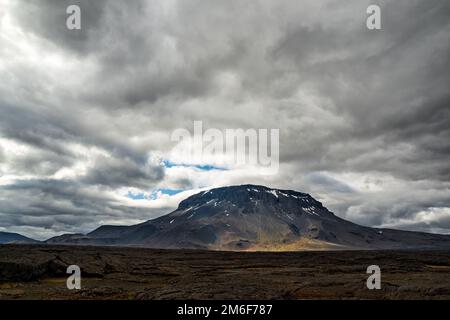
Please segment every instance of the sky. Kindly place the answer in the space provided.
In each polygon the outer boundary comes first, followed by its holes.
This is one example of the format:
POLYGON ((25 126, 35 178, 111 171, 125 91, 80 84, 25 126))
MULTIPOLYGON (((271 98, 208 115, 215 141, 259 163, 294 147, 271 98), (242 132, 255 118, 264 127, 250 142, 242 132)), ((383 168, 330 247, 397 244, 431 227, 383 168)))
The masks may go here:
POLYGON ((363 225, 450 234, 450 2, 446 0, 303 0, 299 1, 177 0, 152 1, 0 0, 0 231, 16 232, 39 239, 67 233, 86 233, 103 224, 135 224, 169 213, 187 196, 212 187, 250 183, 308 192, 338 216, 363 225), (275 174, 261 174, 259 169, 217 165, 207 162, 185 163, 174 155, 171 135, 178 127, 192 130, 194 121, 202 121, 204 128, 227 129, 279 129, 279 171, 275 174), (68 30, 66 7, 73 3, 81 7, 81 30, 68 30), (372 3, 381 7, 381 30, 368 30, 366 9, 372 3))

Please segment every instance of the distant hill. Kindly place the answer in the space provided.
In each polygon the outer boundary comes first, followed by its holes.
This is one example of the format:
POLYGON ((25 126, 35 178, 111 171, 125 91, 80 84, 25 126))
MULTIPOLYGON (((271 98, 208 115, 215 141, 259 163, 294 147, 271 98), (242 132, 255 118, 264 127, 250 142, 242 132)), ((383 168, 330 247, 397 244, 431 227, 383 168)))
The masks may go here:
POLYGON ((0 232, 0 244, 17 243, 39 243, 39 241, 26 237, 17 233, 0 232))
POLYGON ((56 244, 131 245, 158 248, 190 248, 218 250, 285 251, 335 249, 450 249, 450 236, 434 234, 365 227, 337 217, 320 203, 308 194, 290 190, 282 190, 253 185, 240 185, 213 189, 196 194, 182 201, 176 210, 166 215, 137 225, 127 226, 102 226, 86 235, 73 235, 69 234, 49 239, 47 243, 56 244))

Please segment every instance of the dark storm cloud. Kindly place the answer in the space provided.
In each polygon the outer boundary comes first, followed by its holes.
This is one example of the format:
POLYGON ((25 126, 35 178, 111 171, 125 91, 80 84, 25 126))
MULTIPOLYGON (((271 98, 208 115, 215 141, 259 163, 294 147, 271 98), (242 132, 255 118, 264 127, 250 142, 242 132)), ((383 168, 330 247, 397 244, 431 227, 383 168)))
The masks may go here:
POLYGON ((72 153, 58 142, 63 142, 74 138, 72 134, 64 127, 66 123, 55 121, 54 116, 50 114, 46 115, 39 112, 34 111, 32 107, 14 106, 4 103, 1 106, 3 113, 0 119, 0 123, 3 137, 7 137, 38 148, 48 150, 60 155, 66 156, 72 153))
MULTIPOLYGON (((439 161, 448 157, 448 145, 450 140, 448 105, 449 60, 450 44, 448 40, 449 22, 447 18, 450 5, 441 1, 419 2, 398 2, 384 5, 383 31, 375 34, 361 27, 350 32, 344 28, 332 29, 301 27, 287 33, 273 52, 275 57, 285 57, 298 72, 305 75, 304 83, 314 82, 320 93, 333 101, 335 109, 331 113, 340 113, 345 120, 345 126, 333 130, 331 135, 326 136, 326 143, 330 146, 345 140, 354 147, 340 149, 346 159, 357 156, 351 149, 361 148, 361 154, 369 151, 362 147, 373 142, 376 149, 377 139, 383 139, 384 148, 407 142, 412 147, 411 154, 404 155, 407 159, 386 153, 391 163, 385 167, 386 163, 377 157, 373 159, 366 158, 361 167, 354 166, 344 169, 365 171, 369 168, 389 171, 404 178, 419 179, 428 178, 448 180, 449 166, 439 161), (404 166, 404 160, 427 167, 428 155, 432 158, 435 165, 440 166, 424 170, 410 170, 413 166, 404 166), (323 55, 329 51, 330 57, 318 62, 317 56, 323 55), (429 144, 435 146, 432 151, 428 149, 429 144)), ((346 163, 326 161, 321 168, 325 169, 336 166, 343 167, 346 163)), ((325 156, 333 149, 322 145, 318 148, 325 156)), ((294 109, 288 117, 297 116, 294 109)), ((339 160, 334 157, 327 157, 327 160, 339 160)), ((311 135, 317 135, 317 131, 311 131, 311 135)))
POLYGON ((132 186, 142 188, 144 189, 149 188, 156 182, 161 180, 164 175, 164 168, 159 165, 151 165, 144 163, 137 163, 128 159, 122 159, 119 161, 118 159, 100 158, 95 164, 86 176, 82 178, 82 181, 90 185, 104 185, 112 187, 123 187, 132 186))
POLYGON ((319 173, 315 172, 305 176, 306 183, 314 184, 320 186, 325 186, 328 191, 334 190, 335 192, 346 193, 354 192, 351 187, 341 182, 326 175, 319 173))
POLYGON ((3 148, 0 144, 0 163, 4 161, 5 157, 3 148))
MULTIPOLYGON (((279 128, 281 170, 279 176, 254 181, 304 190, 324 199, 337 214, 367 225, 397 224, 427 230, 417 213, 433 208, 449 208, 450 100, 448 85, 450 81, 450 3, 445 0, 418 0, 376 1, 382 7, 382 31, 370 31, 365 28, 366 9, 373 1, 201 1, 70 1, 42 0, 33 2, 20 0, 9 6, 9 19, 29 38, 15 40, 62 58, 54 64, 47 62, 28 62, 23 52, 10 43, 0 44, 0 61, 10 61, 0 84, 0 137, 31 150, 13 152, 4 146, 0 150, 0 169, 3 175, 32 175, 28 178, 12 177, 0 191, 7 194, 0 206, 1 225, 43 226, 58 231, 70 230, 70 216, 83 216, 77 230, 87 230, 97 221, 113 217, 144 217, 144 210, 117 203, 108 194, 124 186, 149 189, 168 178, 162 167, 150 160, 151 155, 168 148, 168 137, 173 129, 180 127, 191 128, 193 120, 203 120, 207 126, 222 128, 279 128), (79 3, 82 11, 82 31, 66 30, 66 6, 79 3), (53 227, 47 213, 64 215, 53 227), (95 195, 89 188, 97 188, 95 195)), ((188 188, 199 184, 192 176, 176 176, 171 183, 188 188)), ((441 217, 427 227, 434 231, 442 220, 441 232, 450 232, 446 218, 441 217)), ((247 177, 235 177, 227 182, 241 181, 247 177)))
POLYGON ((41 152, 34 155, 30 155, 21 159, 17 159, 14 164, 14 169, 9 172, 12 173, 14 172, 19 173, 24 173, 40 175, 50 175, 54 174, 63 167, 70 166, 72 163, 71 159, 52 153, 48 154, 47 152, 41 152))
MULTIPOLYGON (((193 96, 201 94, 207 90, 208 84, 215 62, 207 59, 195 62, 187 50, 184 54, 187 60, 185 64, 173 67, 166 63, 167 56, 158 56, 162 51, 157 47, 174 45, 171 41, 180 35, 175 34, 182 25, 172 26, 176 29, 171 31, 171 24, 161 11, 161 4, 142 1, 122 2, 100 1, 91 2, 83 1, 64 1, 46 0, 38 4, 22 1, 15 9, 16 17, 23 28, 35 33, 65 50, 70 54, 76 54, 82 57, 93 56, 98 59, 100 69, 96 77, 100 91, 104 90, 105 95, 117 95, 127 107, 145 101, 154 102, 160 98, 171 94, 193 96), (82 13, 82 30, 68 32, 66 25, 66 7, 73 4, 79 5, 82 13), (110 82, 103 84, 105 78, 110 82)), ((186 42, 192 40, 187 37, 186 42)))
MULTIPOLYGON (((104 14, 105 8, 110 1, 104 0, 89 1, 71 0, 39 0, 39 2, 33 2, 21 0, 15 2, 13 9, 21 26, 25 29, 36 33, 57 44, 78 54, 86 55, 90 52, 91 37, 99 30, 104 14), (82 19, 83 27, 83 31, 76 30, 72 32, 67 32, 66 23, 67 16, 66 10, 69 5, 78 5, 83 13, 82 19)), ((135 2, 130 2, 131 7, 135 2)))
MULTIPOLYGON (((137 221, 141 219, 148 219, 156 216, 168 210, 167 208, 152 210, 145 208, 134 208, 121 205, 112 197, 102 193, 100 189, 88 189, 76 181, 64 180, 19 180, 12 185, 0 186, 0 191, 3 196, 0 200, 0 207, 2 211, 0 218, 1 227, 21 227, 30 226, 37 228, 47 229, 54 233, 69 232, 85 232, 98 227, 99 221, 112 219, 118 222, 123 221, 137 221)), ((36 233, 38 237, 42 238, 42 234, 36 233)))
POLYGON ((81 157, 68 144, 69 142, 82 144, 88 147, 99 147, 110 152, 112 157, 99 159, 82 180, 89 183, 113 186, 120 186, 149 187, 153 183, 163 178, 164 174, 163 166, 147 164, 147 155, 141 153, 118 141, 113 141, 110 137, 101 136, 101 133, 93 132, 87 137, 89 129, 74 121, 74 117, 66 117, 62 115, 42 114, 29 110, 4 106, 5 114, 0 120, 3 136, 26 145, 36 148, 36 152, 27 156, 14 159, 14 166, 10 173, 17 172, 48 174, 54 174, 57 170, 74 164, 81 157))

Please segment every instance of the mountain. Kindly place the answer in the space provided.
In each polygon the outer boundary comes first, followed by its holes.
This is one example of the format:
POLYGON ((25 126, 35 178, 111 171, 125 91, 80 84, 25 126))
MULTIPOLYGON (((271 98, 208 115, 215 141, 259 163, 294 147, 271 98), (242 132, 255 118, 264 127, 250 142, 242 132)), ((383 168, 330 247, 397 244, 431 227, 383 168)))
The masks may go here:
POLYGON ((102 226, 86 235, 65 235, 49 239, 47 243, 107 245, 132 245, 159 248, 191 248, 217 250, 240 250, 283 251, 333 249, 450 249, 450 236, 424 233, 365 227, 339 218, 308 194, 290 190, 271 189, 263 186, 251 185, 240 185, 207 190, 189 197, 181 202, 176 210, 166 215, 140 224, 129 226, 102 226))
POLYGON ((39 241, 26 237, 17 233, 0 232, 0 244, 17 243, 39 243, 39 241))

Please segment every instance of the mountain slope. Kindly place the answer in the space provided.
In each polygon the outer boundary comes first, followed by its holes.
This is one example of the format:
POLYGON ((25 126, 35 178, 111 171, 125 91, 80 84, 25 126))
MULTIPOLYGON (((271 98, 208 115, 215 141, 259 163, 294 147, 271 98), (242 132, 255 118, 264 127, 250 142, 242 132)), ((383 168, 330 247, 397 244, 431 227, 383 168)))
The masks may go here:
POLYGON ((47 240, 51 243, 64 243, 122 245, 135 245, 158 248, 193 248, 219 250, 242 250, 285 251, 315 249, 375 249, 450 248, 450 236, 364 227, 339 218, 329 211, 318 201, 307 194, 290 190, 280 190, 254 185, 240 185, 213 189, 196 194, 182 201, 176 210, 164 216, 133 226, 103 226, 86 235, 66 235, 47 240))
POLYGON ((26 237, 17 233, 0 232, 0 244, 17 243, 39 243, 39 241, 26 237))

